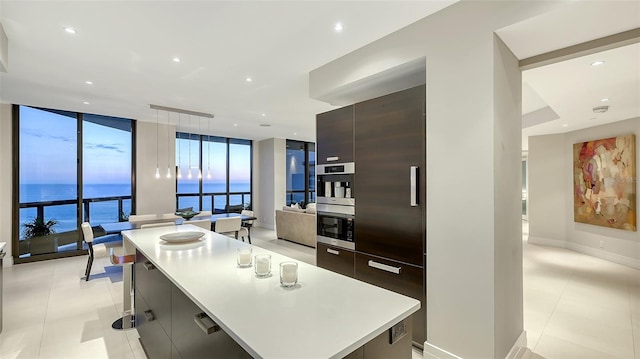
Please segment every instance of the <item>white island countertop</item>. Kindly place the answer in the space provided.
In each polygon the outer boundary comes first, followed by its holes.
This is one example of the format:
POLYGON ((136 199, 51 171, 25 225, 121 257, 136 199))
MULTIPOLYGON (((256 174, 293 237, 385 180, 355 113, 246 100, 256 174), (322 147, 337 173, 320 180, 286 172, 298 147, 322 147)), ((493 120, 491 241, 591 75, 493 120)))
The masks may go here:
POLYGON ((271 254, 272 277, 256 279, 253 267, 239 268, 236 264, 237 248, 250 245, 234 239, 190 225, 183 225, 126 231, 122 232, 128 252, 134 246, 252 356, 256 358, 341 358, 368 342, 420 308, 420 301, 299 261, 299 281, 297 286, 289 289, 279 286, 279 263, 293 259, 252 245, 253 254, 271 254), (206 233, 201 242, 168 245, 159 239, 160 235, 177 231, 201 231, 206 233))

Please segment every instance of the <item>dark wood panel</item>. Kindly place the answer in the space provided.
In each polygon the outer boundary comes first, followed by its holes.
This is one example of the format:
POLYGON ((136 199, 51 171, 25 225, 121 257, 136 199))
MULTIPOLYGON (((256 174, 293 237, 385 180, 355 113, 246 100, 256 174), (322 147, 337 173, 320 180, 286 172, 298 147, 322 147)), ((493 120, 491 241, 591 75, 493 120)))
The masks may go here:
POLYGON ((355 105, 355 159, 356 165, 355 186, 358 190, 356 210, 357 223, 355 231, 356 250, 422 266, 424 249, 425 217, 425 169, 425 127, 424 106, 425 94, 424 85, 360 103, 355 105), (410 205, 411 196, 410 175, 411 166, 418 166, 418 206, 414 207, 410 205))
POLYGON ((135 302, 136 314, 135 318, 136 324, 136 329, 140 337, 140 341, 148 358, 153 359, 172 359, 172 346, 169 337, 162 328, 159 322, 151 318, 148 320, 149 311, 153 312, 139 291, 135 291, 135 302))
POLYGON ((316 117, 316 134, 317 144, 316 149, 317 156, 316 164, 338 163, 354 162, 353 147, 353 140, 354 136, 353 123, 353 106, 347 106, 342 108, 319 114, 316 117), (332 162, 327 162, 327 157, 339 157, 339 160, 332 162))
POLYGON ((354 252, 343 248, 331 246, 319 242, 317 245, 317 266, 323 268, 327 269, 340 274, 354 278, 354 252), (339 254, 335 254, 336 251, 339 254))
POLYGON ((423 346, 426 336, 426 294, 424 285, 425 281, 425 277, 424 268, 394 261, 388 259, 356 252, 355 255, 355 278, 374 285, 408 296, 420 300, 421 304, 420 310, 412 315, 413 324, 413 340, 416 345, 423 346), (393 273, 369 266, 369 260, 393 267, 400 268, 400 274, 393 273))
POLYGON ((249 354, 227 334, 221 330, 207 335, 194 321, 194 317, 203 311, 196 305, 183 293, 176 287, 172 285, 172 289, 171 296, 173 304, 172 309, 172 340, 182 359, 221 358, 219 359, 248 358, 252 358, 249 354))
POLYGON ((144 298, 154 313, 157 320, 168 335, 171 336, 171 282, 141 254, 138 250, 136 254, 135 273, 135 283, 136 287, 144 298))

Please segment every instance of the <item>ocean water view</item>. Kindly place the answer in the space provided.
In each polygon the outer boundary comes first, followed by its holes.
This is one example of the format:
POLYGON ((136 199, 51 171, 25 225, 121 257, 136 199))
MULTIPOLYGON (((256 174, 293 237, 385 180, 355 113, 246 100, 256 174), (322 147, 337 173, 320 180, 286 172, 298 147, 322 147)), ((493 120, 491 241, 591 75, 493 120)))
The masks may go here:
MULTIPOLYGON (((20 184, 20 203, 25 203, 59 201, 75 201, 78 195, 76 184, 32 184, 20 184)), ((77 229, 76 203, 51 206, 44 206, 44 212, 45 220, 53 219, 58 222, 54 228, 56 232, 63 232, 77 229)), ((83 188, 83 199, 95 199, 113 197, 131 196, 131 184, 114 183, 112 184, 85 184, 83 188)), ((114 222, 119 220, 118 205, 118 200, 94 202, 89 204, 90 222, 93 226, 103 223, 114 222)), ((211 196, 203 196, 203 209, 198 208, 198 196, 191 197, 180 197, 178 208, 193 207, 197 210, 211 210, 211 196)), ((37 215, 37 207, 21 208, 19 212, 21 231, 25 222, 32 221, 37 215)), ((178 194, 199 193, 198 182, 179 183, 178 194)), ((205 183, 203 190, 206 193, 226 193, 226 183, 205 183)), ((246 182, 231 182, 230 187, 230 192, 250 192, 250 184, 246 182)), ((226 204, 226 195, 216 195, 214 199, 214 208, 223 211, 226 204)), ((124 214, 128 216, 131 212, 131 199, 124 199, 122 204, 124 214)), ((230 204, 243 204, 242 195, 230 195, 230 204)), ((249 196, 245 195, 245 202, 249 201, 249 196)))

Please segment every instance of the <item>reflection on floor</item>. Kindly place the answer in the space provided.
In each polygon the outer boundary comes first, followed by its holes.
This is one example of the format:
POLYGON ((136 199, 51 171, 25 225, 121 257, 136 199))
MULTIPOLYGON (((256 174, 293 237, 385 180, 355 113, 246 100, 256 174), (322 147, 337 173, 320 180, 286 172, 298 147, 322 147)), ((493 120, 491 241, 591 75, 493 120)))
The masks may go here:
MULTIPOLYGON (((609 358, 640 359, 640 271, 568 250, 524 244, 524 319, 532 358, 609 358)), ((81 281, 86 263, 86 256, 19 265, 4 269, 4 329, 0 337, 0 359, 61 358, 145 358, 135 330, 121 332, 112 330, 111 323, 122 314, 122 283, 119 268, 112 267, 106 258, 99 258, 94 263, 90 282, 81 281)), ((315 249, 277 239, 273 231, 260 228, 252 228, 253 244, 311 264, 315 264, 315 249)), ((418 351, 414 351, 413 359, 423 357, 418 351)))

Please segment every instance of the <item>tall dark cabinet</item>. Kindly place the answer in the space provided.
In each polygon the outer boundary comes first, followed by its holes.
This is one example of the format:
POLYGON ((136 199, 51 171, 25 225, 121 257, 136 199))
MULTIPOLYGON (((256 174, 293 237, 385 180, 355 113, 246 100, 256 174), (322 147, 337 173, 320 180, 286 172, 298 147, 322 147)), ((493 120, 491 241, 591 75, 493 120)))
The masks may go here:
POLYGON ((317 262, 319 266, 347 275, 353 272, 354 278, 421 300, 421 309, 413 315, 413 342, 421 347, 426 339, 426 297, 425 274, 426 254, 426 147, 425 86, 419 86, 362 102, 317 116, 317 133, 318 163, 322 155, 340 150, 332 149, 334 142, 324 140, 324 134, 341 131, 353 120, 353 141, 355 169, 354 184, 357 189, 355 208, 355 251, 352 255, 344 249, 317 247, 317 262), (347 267, 350 261, 353 267, 352 272, 347 267))

